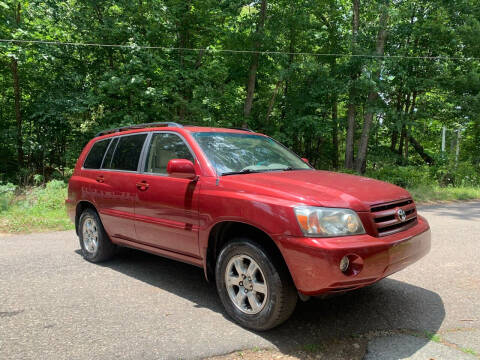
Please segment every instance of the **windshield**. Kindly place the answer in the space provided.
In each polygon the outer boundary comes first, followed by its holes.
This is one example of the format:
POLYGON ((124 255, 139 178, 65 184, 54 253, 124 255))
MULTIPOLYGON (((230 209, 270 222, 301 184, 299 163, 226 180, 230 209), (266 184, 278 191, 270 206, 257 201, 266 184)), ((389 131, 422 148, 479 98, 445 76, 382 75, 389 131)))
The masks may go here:
POLYGON ((304 162, 293 153, 270 138, 263 136, 252 134, 226 133, 205 132, 200 132, 192 134, 213 165, 219 175, 226 175, 230 174, 273 171, 310 169, 312 168, 304 162))

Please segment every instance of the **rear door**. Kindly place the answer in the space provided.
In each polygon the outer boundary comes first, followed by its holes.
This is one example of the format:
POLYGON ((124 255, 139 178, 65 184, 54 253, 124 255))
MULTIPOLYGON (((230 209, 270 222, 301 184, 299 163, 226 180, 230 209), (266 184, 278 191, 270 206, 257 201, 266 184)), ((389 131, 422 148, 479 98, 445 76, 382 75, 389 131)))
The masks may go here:
POLYGON ((107 150, 97 179, 99 192, 96 197, 98 209, 104 226, 108 234, 113 237, 131 241, 135 239, 134 213, 135 199, 136 194, 135 177, 139 169, 139 161, 145 141, 147 137, 147 133, 136 133, 116 137, 110 144, 107 150))
POLYGON ((197 181, 188 179, 172 177, 167 174, 167 164, 172 159, 188 159, 195 163, 195 156, 183 138, 178 134, 171 132, 157 132, 152 134, 150 142, 145 152, 144 172, 137 175, 137 197, 135 209, 136 220, 135 225, 138 241, 152 246, 195 257, 199 255, 198 238, 198 197, 199 185, 197 181))

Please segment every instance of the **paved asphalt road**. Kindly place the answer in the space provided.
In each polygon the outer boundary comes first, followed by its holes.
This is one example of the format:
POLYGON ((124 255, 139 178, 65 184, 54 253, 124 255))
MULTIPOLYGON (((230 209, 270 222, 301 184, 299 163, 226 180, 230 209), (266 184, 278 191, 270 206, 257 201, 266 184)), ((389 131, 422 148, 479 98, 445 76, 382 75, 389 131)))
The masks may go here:
POLYGON ((285 353, 292 349, 313 344, 329 345, 351 336, 359 340, 368 339, 367 359, 399 359, 409 357, 423 359, 479 359, 480 350, 480 202, 457 204, 425 207, 420 211, 429 219, 433 232, 432 250, 428 256, 410 267, 375 285, 343 296, 325 300, 316 299, 306 303, 300 303, 292 317, 286 324, 272 331, 258 334, 242 329, 226 318, 213 286, 206 283, 201 269, 134 251, 126 251, 113 261, 101 266, 88 263, 79 255, 79 246, 74 231, 0 237, 0 359, 120 359, 199 358, 255 347, 275 348, 285 353), (440 334, 428 342, 425 332, 440 334))

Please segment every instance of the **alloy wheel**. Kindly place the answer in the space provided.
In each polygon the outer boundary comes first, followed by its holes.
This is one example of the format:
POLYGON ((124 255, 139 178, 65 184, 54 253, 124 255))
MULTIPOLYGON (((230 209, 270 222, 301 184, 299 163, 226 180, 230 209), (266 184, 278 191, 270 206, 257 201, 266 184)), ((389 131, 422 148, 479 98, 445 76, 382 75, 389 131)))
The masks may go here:
POLYGON ((91 217, 87 217, 83 223, 83 229, 82 229, 84 249, 91 254, 95 254, 98 248, 99 239, 99 235, 98 226, 95 220, 91 217))
POLYGON ((230 299, 237 308, 244 313, 249 314, 257 314, 264 308, 267 302, 268 292, 268 287, 263 273, 259 265, 250 257, 246 255, 236 255, 229 260, 225 272, 225 283, 230 299))

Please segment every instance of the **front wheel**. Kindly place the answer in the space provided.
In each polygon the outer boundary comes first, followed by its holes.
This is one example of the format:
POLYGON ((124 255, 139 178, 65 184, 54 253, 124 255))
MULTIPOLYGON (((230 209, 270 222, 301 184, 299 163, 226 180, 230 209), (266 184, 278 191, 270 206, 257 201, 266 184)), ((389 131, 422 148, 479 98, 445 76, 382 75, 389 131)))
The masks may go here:
POLYGON ((294 310, 297 300, 297 293, 289 274, 283 263, 272 257, 264 247, 247 238, 238 238, 228 243, 221 251, 216 263, 216 280, 217 290, 228 315, 241 325, 250 329, 262 331, 271 329, 288 319, 294 310))

